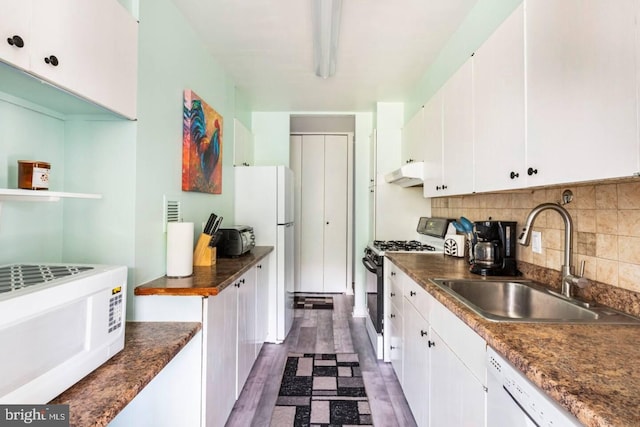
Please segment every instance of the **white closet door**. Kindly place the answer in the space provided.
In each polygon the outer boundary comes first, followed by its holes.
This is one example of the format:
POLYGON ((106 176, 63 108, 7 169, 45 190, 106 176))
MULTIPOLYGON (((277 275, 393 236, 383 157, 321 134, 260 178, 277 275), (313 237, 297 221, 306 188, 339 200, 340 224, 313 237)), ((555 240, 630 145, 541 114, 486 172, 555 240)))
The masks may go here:
POLYGON ((301 178, 302 183, 301 202, 301 237, 300 245, 301 249, 300 258, 300 290, 306 292, 324 292, 324 264, 323 260, 324 256, 324 185, 324 135, 304 135, 302 145, 301 178))
POLYGON ((324 292, 344 292, 346 288, 347 234, 348 160, 348 137, 344 135, 326 135, 324 149, 324 195, 324 292))
POLYGON ((298 135, 290 135, 290 167, 294 174, 294 221, 295 225, 294 236, 293 256, 294 274, 294 292, 298 292, 302 290, 301 286, 300 273, 301 236, 302 225, 301 218, 301 172, 302 150, 302 136, 298 135))

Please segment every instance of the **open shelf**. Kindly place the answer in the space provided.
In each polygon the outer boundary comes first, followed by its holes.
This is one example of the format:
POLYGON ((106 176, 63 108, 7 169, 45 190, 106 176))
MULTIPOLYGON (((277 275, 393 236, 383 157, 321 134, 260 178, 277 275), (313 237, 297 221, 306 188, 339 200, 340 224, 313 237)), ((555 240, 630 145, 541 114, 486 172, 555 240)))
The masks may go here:
POLYGON ((46 190, 34 190, 12 189, 0 189, 0 202, 7 201, 58 201, 62 198, 102 199, 102 195, 98 194, 79 193, 61 192, 57 192, 46 190))

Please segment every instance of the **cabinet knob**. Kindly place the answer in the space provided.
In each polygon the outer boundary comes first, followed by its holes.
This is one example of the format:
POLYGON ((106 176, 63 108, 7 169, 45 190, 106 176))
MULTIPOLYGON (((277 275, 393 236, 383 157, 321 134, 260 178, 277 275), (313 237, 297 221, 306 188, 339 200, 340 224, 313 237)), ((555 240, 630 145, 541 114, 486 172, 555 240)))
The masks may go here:
POLYGON ((428 347, 435 347, 435 342, 429 340, 428 343, 428 347))
POLYGON ((396 317, 395 314, 391 313, 390 315, 390 319, 391 317, 392 319, 396 317))
POLYGON ((436 186, 436 190, 438 191, 442 188, 440 186, 436 186))
POLYGON ((519 173, 513 172, 513 170, 510 174, 510 178, 513 179, 517 178, 519 177, 519 173))
POLYGON ((395 276, 396 274, 393 270, 390 274, 391 276, 395 276))
POLYGON ((372 189, 370 189, 370 193, 374 193, 374 190, 372 189))
POLYGON ((390 346, 390 349, 393 350, 397 348, 396 346, 390 346))
POLYGON ((427 331, 421 330, 420 333, 421 337, 427 336, 428 335, 427 331))
POLYGON ((442 185, 442 188, 443 190, 448 188, 447 187, 446 185, 442 185))
POLYGON ((239 282, 243 284, 245 283, 245 279, 240 279, 240 281, 239 282))
POLYGON ((19 36, 17 35, 15 35, 6 39, 9 45, 14 46, 18 48, 20 48, 24 47, 24 43, 23 39, 19 36))
POLYGON ((527 174, 530 176, 538 173, 538 170, 536 169, 532 169, 534 168, 529 167, 527 171, 527 174))
POLYGON ((328 222, 327 220, 326 225, 329 225, 329 221, 328 222))
POLYGON ((262 265, 260 264, 261 265, 257 265, 258 270, 259 269, 262 269, 262 265))
POLYGON ((59 62, 57 57, 53 55, 48 56, 50 57, 45 57, 44 60, 45 63, 50 65, 54 66, 54 67, 59 65, 59 62))
POLYGON ((394 291, 393 293, 392 291, 390 294, 390 297, 394 297, 395 295, 394 291))
POLYGON ((234 282, 234 286, 238 288, 240 287, 240 285, 237 281, 235 284, 234 282))
POLYGON ((415 296, 416 294, 416 292, 414 291, 410 291, 410 296, 415 296))

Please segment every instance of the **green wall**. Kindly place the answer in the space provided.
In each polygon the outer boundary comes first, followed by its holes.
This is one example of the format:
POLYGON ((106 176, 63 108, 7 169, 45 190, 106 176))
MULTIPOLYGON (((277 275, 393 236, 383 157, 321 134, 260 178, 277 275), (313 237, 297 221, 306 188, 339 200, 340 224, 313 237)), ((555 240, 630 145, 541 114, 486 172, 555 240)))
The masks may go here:
MULTIPOLYGON (((233 121, 238 97, 239 117, 247 126, 251 126, 250 106, 243 95, 209 54, 186 20, 170 0, 128 0, 121 3, 139 13, 138 121, 127 121, 104 115, 69 116, 0 92, 0 188, 17 188, 17 159, 45 160, 52 164, 51 190, 102 194, 101 200, 81 200, 69 199, 56 203, 5 202, 0 205, 0 264, 25 261, 118 264, 129 266, 129 299, 135 286, 165 274, 165 234, 163 230, 163 195, 182 202, 183 221, 194 221, 197 236, 211 211, 223 216, 226 224, 233 223, 233 121), (181 191, 182 125, 183 89, 192 89, 223 116, 223 187, 221 196, 181 191)), ((128 318, 136 317, 128 303, 128 318)))
MULTIPOLYGON (((55 115, 50 115, 21 105, 19 101, 0 93, 0 151, 0 188, 17 188, 17 160, 35 160, 46 161, 51 164, 50 189, 62 191, 65 169, 63 165, 65 122, 55 115)), ((0 265, 29 261, 58 262, 62 261, 62 223, 63 211, 62 204, 53 202, 12 202, 0 202, 0 265)))
POLYGON ((135 212, 135 283, 141 283, 165 274, 165 235, 162 227, 163 195, 181 201, 184 221, 194 222, 197 236, 211 211, 225 217, 224 225, 233 223, 233 125, 235 88, 222 69, 211 57, 186 20, 170 0, 141 0, 140 5, 138 106, 138 131, 135 158, 136 177, 135 182, 136 207, 135 212), (182 123, 183 89, 191 89, 223 116, 223 187, 221 195, 215 195, 181 191, 182 123))

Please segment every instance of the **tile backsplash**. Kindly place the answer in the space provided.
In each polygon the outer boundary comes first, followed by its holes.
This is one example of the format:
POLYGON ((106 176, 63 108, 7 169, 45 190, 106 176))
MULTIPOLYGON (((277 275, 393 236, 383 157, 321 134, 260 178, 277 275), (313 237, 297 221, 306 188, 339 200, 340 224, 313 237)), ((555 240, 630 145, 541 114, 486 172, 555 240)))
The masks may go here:
MULTIPOLYGON (((640 178, 625 180, 616 180, 579 184, 555 186, 533 189, 437 198, 431 200, 433 216, 458 218, 463 215, 473 221, 492 219, 518 221, 518 228, 523 226, 529 212, 541 202, 561 202, 563 191, 569 189, 573 194, 573 201, 563 205, 571 215, 574 227, 572 265, 579 266, 582 260, 586 260, 585 277, 603 284, 640 293, 640 178)), ((564 243, 564 225, 560 215, 552 211, 545 211, 536 218, 533 229, 542 233, 542 253, 533 253, 531 247, 517 246, 517 260, 552 270, 561 271, 564 243)))

